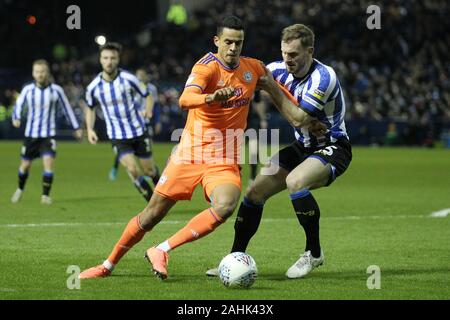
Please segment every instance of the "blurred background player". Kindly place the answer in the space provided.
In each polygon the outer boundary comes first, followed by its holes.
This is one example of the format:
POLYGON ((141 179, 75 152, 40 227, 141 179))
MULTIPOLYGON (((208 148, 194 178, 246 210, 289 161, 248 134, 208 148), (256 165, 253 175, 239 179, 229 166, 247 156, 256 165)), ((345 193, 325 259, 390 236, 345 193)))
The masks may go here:
POLYGON ((112 143, 114 151, 118 156, 121 163, 126 169, 135 186, 148 202, 153 192, 152 188, 149 183, 149 177, 156 180, 157 176, 152 160, 150 138, 146 129, 144 118, 151 118, 152 113, 153 101, 147 89, 142 87, 136 76, 124 70, 118 68, 122 46, 117 43, 108 43, 100 48, 100 63, 103 70, 87 87, 86 98, 87 105, 86 112, 86 122, 88 139, 91 144, 96 144, 98 140, 97 134, 94 130, 96 104, 100 104, 105 118, 108 136, 112 143), (145 110, 141 113, 140 101, 137 96, 147 99, 145 110))
POLYGON ((16 102, 13 112, 13 126, 20 129, 22 113, 25 107, 27 108, 27 119, 25 131, 25 137, 22 148, 21 154, 22 158, 19 170, 19 179, 18 188, 13 195, 11 199, 11 203, 17 203, 21 199, 33 160, 42 156, 44 173, 43 174, 42 183, 43 189, 41 199, 41 204, 51 204, 52 200, 49 196, 53 181, 54 175, 54 164, 56 153, 56 142, 54 138, 56 134, 56 126, 55 122, 56 114, 56 110, 58 106, 62 108, 67 118, 75 131, 75 135, 78 139, 82 139, 82 131, 66 96, 62 88, 56 84, 50 82, 50 69, 47 60, 37 60, 33 63, 32 72, 32 76, 34 81, 23 88, 16 102))
MULTIPOLYGON (((295 142, 282 150, 270 160, 270 165, 276 167, 278 171, 275 175, 258 175, 240 206, 235 223, 235 237, 231 252, 245 252, 249 242, 259 227, 265 202, 274 195, 286 189, 290 191, 290 198, 299 222, 306 235, 306 246, 300 257, 286 272, 287 278, 302 278, 323 263, 325 258, 320 244, 319 231, 320 208, 310 191, 331 185, 335 179, 346 171, 352 159, 352 152, 344 120, 345 112, 344 94, 334 69, 313 58, 315 35, 311 29, 301 24, 295 24, 284 29, 282 33, 281 49, 283 61, 274 62, 268 65, 267 76, 258 84, 270 94, 277 108, 295 128, 295 142), (315 118, 328 128, 321 134, 314 134, 303 125, 315 118), (279 88, 280 84, 296 98, 298 108, 292 108, 292 103, 279 88)), ((218 269, 207 270, 207 276, 218 276, 218 269)))
MULTIPOLYGON (((146 104, 151 98, 152 104, 151 108, 152 112, 152 117, 144 119, 148 135, 150 136, 151 153, 153 153, 153 137, 161 132, 162 126, 160 118, 161 108, 158 97, 158 92, 157 88, 154 84, 150 82, 150 78, 148 72, 143 68, 141 68, 136 71, 136 76, 140 82, 142 92, 146 90, 149 92, 149 98, 146 99, 138 95, 136 99, 139 99, 139 105, 142 112, 146 109, 146 104)), ((114 163, 109 173, 109 179, 112 181, 116 181, 120 161, 119 160, 119 155, 115 155, 114 163)), ((153 156, 150 159, 152 167, 152 171, 156 173, 152 178, 154 185, 156 185, 158 181, 160 176, 159 169, 156 165, 153 156)))

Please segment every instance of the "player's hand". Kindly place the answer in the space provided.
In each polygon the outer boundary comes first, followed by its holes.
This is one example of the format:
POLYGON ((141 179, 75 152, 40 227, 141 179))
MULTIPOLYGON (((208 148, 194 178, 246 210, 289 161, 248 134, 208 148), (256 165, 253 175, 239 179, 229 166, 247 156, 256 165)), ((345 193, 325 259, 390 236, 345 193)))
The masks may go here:
POLYGON ((161 133, 162 129, 162 125, 159 121, 158 123, 156 123, 154 127, 155 133, 155 135, 159 135, 161 133))
POLYGON ((146 110, 148 109, 144 110, 142 113, 142 116, 146 119, 151 119, 153 116, 153 110, 146 110))
POLYGON ((20 128, 21 122, 20 120, 13 120, 12 123, 15 128, 20 128))
POLYGON ((95 131, 93 130, 89 130, 87 131, 88 135, 88 139, 89 143, 93 144, 93 145, 97 144, 98 140, 98 137, 95 131))
POLYGON ((83 136, 83 130, 81 129, 77 129, 76 131, 75 129, 74 135, 77 140, 82 140, 83 136))
POLYGON ((226 101, 233 97, 235 94, 235 90, 232 86, 216 90, 213 94, 208 95, 206 98, 206 102, 208 103, 215 102, 226 101))
POLYGON ((327 133, 327 129, 326 125, 322 123, 317 120, 313 120, 309 125, 307 128, 309 131, 313 133, 313 135, 317 136, 317 137, 325 135, 327 133))
POLYGON ((270 93, 272 89, 277 87, 276 81, 274 79, 271 71, 265 67, 264 68, 266 73, 258 79, 257 86, 258 89, 261 89, 266 91, 270 93))

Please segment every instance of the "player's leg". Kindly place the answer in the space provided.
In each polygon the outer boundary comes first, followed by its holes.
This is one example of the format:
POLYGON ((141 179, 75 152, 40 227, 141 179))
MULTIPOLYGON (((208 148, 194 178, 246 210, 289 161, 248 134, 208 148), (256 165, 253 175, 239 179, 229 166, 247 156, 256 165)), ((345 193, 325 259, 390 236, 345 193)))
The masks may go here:
POLYGON ((160 178, 160 173, 159 169, 156 165, 154 160, 152 156, 152 139, 147 135, 143 135, 145 136, 139 138, 136 143, 136 147, 135 154, 140 160, 140 164, 143 170, 145 175, 151 178, 155 186, 156 186, 160 178))
MULTIPOLYGON (((80 274, 81 279, 102 277, 110 275, 114 267, 128 250, 142 239, 146 231, 151 230, 167 213, 174 204, 179 200, 187 200, 191 198, 192 194, 202 175, 201 171, 196 171, 194 165, 185 166, 183 165, 176 165, 170 161, 163 173, 164 183, 159 183, 147 206, 138 216, 131 219, 109 257, 103 264, 87 270, 80 274)), ((162 252, 158 252, 158 262, 166 265, 168 257, 166 253, 162 252)), ((158 264, 153 262, 155 267, 160 268, 158 264)))
POLYGON ((41 203, 44 204, 52 204, 52 201, 50 197, 50 193, 53 182, 54 174, 54 159, 55 159, 53 154, 44 154, 42 158, 43 162, 43 170, 42 185, 43 191, 42 189, 41 203))
POLYGON ((160 172, 158 167, 155 163, 153 157, 147 158, 143 158, 139 157, 140 164, 143 170, 145 176, 147 176, 151 178, 153 182, 154 185, 156 186, 160 178, 160 172))
POLYGON ((176 202, 176 200, 164 197, 156 193, 154 193, 146 207, 143 211, 129 221, 122 234, 119 240, 106 260, 102 264, 84 271, 79 276, 80 279, 85 279, 109 276, 124 255, 135 245, 140 242, 146 233, 150 231, 155 225, 161 221, 176 202))
POLYGON ((109 178, 111 181, 115 181, 117 179, 117 175, 120 162, 119 160, 119 156, 115 154, 113 166, 110 171, 109 174, 109 178))
POLYGON ((285 181, 288 171, 278 166, 277 172, 273 175, 258 175, 250 189, 247 191, 238 211, 234 226, 235 234, 231 252, 245 252, 251 239, 257 231, 261 222, 264 205, 269 198, 281 191, 286 189, 286 185, 285 181))
POLYGON ((38 140, 31 138, 25 138, 23 144, 21 148, 21 161, 18 172, 18 187, 12 197, 11 200, 12 203, 18 203, 22 197, 23 193, 29 174, 30 168, 31 170, 32 161, 39 156, 39 147, 38 140))
POLYGON ((41 140, 40 148, 40 155, 43 161, 43 170, 44 168, 42 182, 43 190, 41 198, 41 204, 51 204, 52 202, 50 196, 50 191, 52 186, 54 175, 54 160, 56 156, 56 143, 55 139, 51 138, 41 140))
POLYGON ((323 263, 324 257, 320 244, 319 230, 320 210, 316 201, 310 191, 321 187, 330 185, 336 177, 342 174, 347 168, 351 160, 351 148, 347 141, 320 150, 311 155, 290 173, 286 180, 287 186, 291 194, 291 200, 298 219, 306 234, 306 244, 305 251, 300 258, 286 273, 287 277, 292 278, 300 278, 305 276, 315 268, 323 263))
POLYGON ((150 185, 148 179, 141 171, 136 160, 136 157, 131 153, 124 153, 119 155, 121 164, 124 166, 130 178, 133 182, 135 186, 147 201, 149 201, 153 193, 152 187, 150 185))
POLYGON ((22 159, 19 167, 18 174, 18 187, 14 193, 11 199, 12 204, 13 203, 18 203, 20 200, 23 194, 24 189, 28 178, 32 163, 32 160, 27 160, 23 158, 22 159))

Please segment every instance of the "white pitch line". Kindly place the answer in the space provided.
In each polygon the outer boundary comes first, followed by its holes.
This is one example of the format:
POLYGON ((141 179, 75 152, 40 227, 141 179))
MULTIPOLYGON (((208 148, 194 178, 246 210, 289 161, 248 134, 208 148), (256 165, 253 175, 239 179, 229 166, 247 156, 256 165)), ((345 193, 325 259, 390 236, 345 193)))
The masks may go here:
MULTIPOLYGON (((57 227, 80 227, 93 226, 97 227, 108 226, 125 226, 126 222, 94 222, 90 223, 90 222, 83 223, 41 223, 19 224, 0 224, 0 228, 34 228, 57 227)), ((393 219, 401 219, 424 218, 429 218, 433 216, 419 215, 372 215, 370 216, 352 216, 330 217, 323 217, 320 219, 329 220, 370 220, 393 219)), ((262 219, 262 222, 278 222, 294 220, 296 218, 272 218, 262 219)), ((163 221, 159 224, 179 224, 186 223, 186 221, 174 220, 166 220, 168 221, 163 221)))
POLYGON ((450 213, 450 208, 448 208, 434 212, 430 214, 430 217, 438 218, 442 218, 447 217, 450 213))

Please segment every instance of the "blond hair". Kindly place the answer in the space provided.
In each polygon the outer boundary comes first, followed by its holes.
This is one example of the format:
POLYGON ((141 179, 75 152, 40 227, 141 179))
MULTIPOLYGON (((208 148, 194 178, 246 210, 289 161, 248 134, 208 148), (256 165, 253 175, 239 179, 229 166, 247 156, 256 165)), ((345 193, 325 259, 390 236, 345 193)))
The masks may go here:
POLYGON ((289 42, 296 39, 300 39, 300 41, 303 47, 306 48, 310 47, 314 47, 315 36, 313 31, 310 28, 303 24, 295 24, 285 28, 282 32, 282 41, 285 42, 289 42))

